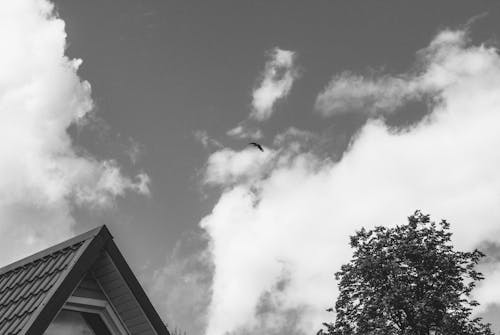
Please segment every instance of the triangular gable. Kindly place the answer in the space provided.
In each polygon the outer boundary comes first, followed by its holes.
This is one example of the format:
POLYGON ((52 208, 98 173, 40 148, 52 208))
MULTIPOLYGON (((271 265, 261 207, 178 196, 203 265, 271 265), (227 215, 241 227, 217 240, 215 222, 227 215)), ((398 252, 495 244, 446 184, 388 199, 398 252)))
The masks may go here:
POLYGON ((147 297, 144 291, 115 244, 106 226, 98 228, 0 269, 0 335, 17 334, 42 335, 59 311, 74 297, 86 297, 100 300, 103 294, 130 334, 146 334, 169 335, 168 331, 147 297))
POLYGON ((96 299, 101 300, 108 300, 107 297, 98 281, 96 280, 92 274, 92 272, 88 272, 84 278, 82 279, 77 288, 73 291, 72 296, 84 298, 96 299))

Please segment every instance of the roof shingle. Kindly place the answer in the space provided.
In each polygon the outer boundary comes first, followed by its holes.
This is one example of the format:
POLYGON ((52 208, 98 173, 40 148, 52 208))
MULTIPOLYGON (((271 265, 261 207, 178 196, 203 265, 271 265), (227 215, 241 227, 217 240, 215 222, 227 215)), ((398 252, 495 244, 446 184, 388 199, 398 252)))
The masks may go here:
POLYGON ((67 270, 77 251, 83 244, 83 240, 73 245, 55 251, 42 257, 26 263, 0 274, 0 334, 18 334, 30 317, 40 305, 51 289, 66 269, 67 270))

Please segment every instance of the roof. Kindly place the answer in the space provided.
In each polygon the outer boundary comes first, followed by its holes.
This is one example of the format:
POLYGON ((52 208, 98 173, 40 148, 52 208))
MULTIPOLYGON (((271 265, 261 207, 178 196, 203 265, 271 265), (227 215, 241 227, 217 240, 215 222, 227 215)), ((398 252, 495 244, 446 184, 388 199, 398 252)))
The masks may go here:
POLYGON ((110 259, 124 284, 134 298, 134 302, 139 305, 150 325, 158 335, 169 335, 168 330, 155 310, 135 276, 115 244, 112 236, 106 226, 102 226, 6 266, 0 269, 0 335, 9 335, 42 334, 83 278, 104 255, 110 259))

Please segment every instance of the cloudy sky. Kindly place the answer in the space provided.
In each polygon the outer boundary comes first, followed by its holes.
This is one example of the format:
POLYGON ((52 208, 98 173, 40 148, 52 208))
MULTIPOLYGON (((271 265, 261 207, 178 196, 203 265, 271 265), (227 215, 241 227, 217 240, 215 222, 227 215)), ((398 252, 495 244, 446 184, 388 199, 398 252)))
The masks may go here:
POLYGON ((0 157, 0 261, 2 265, 78 233, 105 223, 169 327, 180 327, 192 335, 310 334, 335 316, 324 311, 334 303, 337 291, 333 275, 350 256, 347 237, 363 226, 402 224, 415 209, 450 220, 458 249, 481 248, 490 255, 480 266, 487 278, 474 293, 482 304, 477 312, 500 329, 500 245, 500 69, 500 5, 492 1, 274 1, 270 2, 129 0, 0 0, 0 157), (246 144, 256 140, 264 146, 263 152, 246 144))

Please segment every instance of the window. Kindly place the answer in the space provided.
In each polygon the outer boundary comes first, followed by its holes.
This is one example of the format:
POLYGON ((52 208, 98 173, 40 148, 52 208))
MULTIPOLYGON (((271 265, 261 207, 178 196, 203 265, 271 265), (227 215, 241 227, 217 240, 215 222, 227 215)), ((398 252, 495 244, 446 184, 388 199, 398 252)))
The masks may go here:
POLYGON ((44 334, 45 335, 95 335, 100 334, 95 330, 93 330, 91 326, 85 321, 84 315, 80 312, 73 311, 69 310, 61 310, 56 317, 52 322, 44 334))
POLYGON ((70 297, 63 308, 49 326, 44 335, 124 335, 128 334, 110 305, 104 300, 75 297, 70 297))

